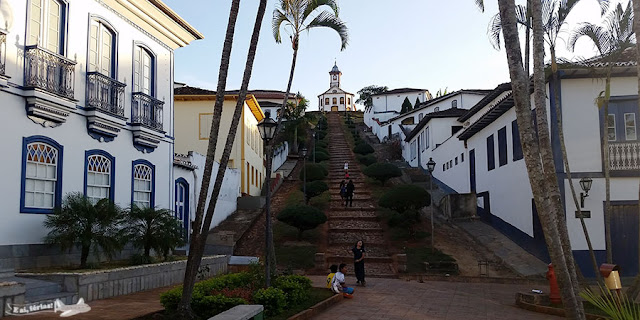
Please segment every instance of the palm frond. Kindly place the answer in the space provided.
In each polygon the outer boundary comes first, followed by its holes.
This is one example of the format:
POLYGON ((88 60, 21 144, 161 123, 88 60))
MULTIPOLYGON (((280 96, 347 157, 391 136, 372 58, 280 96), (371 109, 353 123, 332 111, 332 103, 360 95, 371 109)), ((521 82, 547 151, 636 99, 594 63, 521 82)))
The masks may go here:
POLYGON ((501 19, 499 14, 495 14, 491 19, 489 23, 487 33, 491 44, 496 50, 500 50, 501 46, 500 45, 500 39, 502 31, 501 19))
POLYGON ((475 0, 475 1, 476 6, 481 10, 479 11, 484 12, 484 1, 482 0, 475 0))
POLYGON ((598 52, 602 55, 609 51, 609 46, 612 39, 609 33, 602 28, 591 23, 586 22, 580 24, 578 28, 572 33, 567 44, 568 49, 573 52, 575 49, 576 42, 582 37, 584 36, 590 39, 595 47, 597 48, 598 52))
POLYGON ((310 22, 304 29, 307 30, 318 27, 327 27, 332 29, 338 33, 341 39, 341 50, 344 50, 348 44, 348 29, 345 23, 331 12, 327 11, 323 11, 310 22))
POLYGON ((278 8, 277 7, 274 11, 272 21, 272 29, 274 38, 277 44, 282 42, 280 31, 282 24, 287 22, 290 23, 289 18, 278 8))
POLYGON ((339 6, 336 0, 304 0, 305 4, 304 5, 304 10, 302 16, 302 21, 306 20, 312 13, 321 7, 326 6, 330 7, 333 12, 335 16, 339 16, 339 6))

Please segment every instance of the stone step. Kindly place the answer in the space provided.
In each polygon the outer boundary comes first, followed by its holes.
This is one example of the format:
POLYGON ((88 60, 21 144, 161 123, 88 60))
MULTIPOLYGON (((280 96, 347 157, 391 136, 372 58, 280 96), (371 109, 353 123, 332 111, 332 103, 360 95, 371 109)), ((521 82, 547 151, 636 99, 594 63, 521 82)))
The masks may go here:
POLYGON ((375 231, 343 232, 334 232, 330 230, 328 236, 329 240, 329 244, 334 245, 347 244, 351 246, 355 244, 357 241, 361 240, 365 243, 374 244, 384 244, 385 240, 382 231, 375 231))
POLYGON ((337 222, 345 220, 348 221, 352 220, 357 219, 357 221, 362 221, 379 222, 379 218, 373 212, 372 214, 366 213, 357 216, 351 215, 339 215, 331 214, 331 212, 328 216, 328 220, 331 221, 335 221, 337 222))
POLYGON ((343 203, 337 202, 331 202, 331 206, 329 207, 333 210, 340 211, 356 211, 369 210, 373 210, 377 209, 370 203, 372 202, 362 201, 355 201, 356 196, 354 196, 354 202, 353 206, 345 207, 343 203))
MULTIPOLYGON (((352 249, 355 243, 351 245, 339 246, 335 246, 329 247, 325 253, 328 256, 352 256, 352 249)), ((369 245, 365 244, 365 248, 367 257, 370 256, 385 257, 390 255, 386 246, 387 245, 369 245)))
MULTIPOLYGON (((330 191, 330 195, 333 196, 337 196, 339 200, 340 198, 340 193, 339 189, 333 189, 330 191)), ((358 190, 357 194, 360 195, 371 195, 371 191, 367 190, 358 190)))
POLYGON ((329 221, 329 229, 333 230, 334 229, 349 229, 353 228, 372 229, 381 229, 381 226, 379 222, 374 220, 363 220, 357 219, 351 220, 344 219, 340 220, 335 220, 329 221))
MULTIPOLYGON (((368 264, 382 263, 393 264, 393 258, 389 256, 375 256, 365 255, 365 269, 368 264)), ((326 259, 329 264, 335 264, 351 262, 353 261, 353 255, 348 255, 329 255, 326 259)))
POLYGON ((347 213, 363 211, 375 213, 377 209, 377 208, 373 206, 359 207, 356 206, 352 207, 337 206, 337 207, 332 209, 332 211, 337 212, 347 212, 347 213))
MULTIPOLYGON (((361 194, 357 193, 358 194, 354 194, 353 200, 354 202, 359 201, 371 201, 372 199, 370 195, 361 194)), ((332 202, 341 202, 343 201, 340 195, 332 195, 330 199, 331 199, 332 202)))

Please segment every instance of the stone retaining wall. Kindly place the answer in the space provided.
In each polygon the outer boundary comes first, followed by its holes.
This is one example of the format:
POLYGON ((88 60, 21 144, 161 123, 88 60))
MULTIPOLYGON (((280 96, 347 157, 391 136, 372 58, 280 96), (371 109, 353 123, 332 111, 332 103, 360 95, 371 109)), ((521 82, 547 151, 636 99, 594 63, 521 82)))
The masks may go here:
POLYGON ((24 304, 24 298, 25 288, 24 284, 19 283, 15 282, 0 282, 0 319, 4 316, 7 304, 24 304))
MULTIPOLYGON (((84 298, 87 302, 95 300, 108 298, 168 286, 180 284, 184 279, 184 272, 186 265, 186 260, 145 265, 83 273, 51 273, 47 274, 29 273, 21 273, 16 276, 33 278, 60 283, 64 291, 76 293, 80 297, 84 298)), ((219 255, 215 256, 204 257, 201 264, 202 276, 207 278, 228 272, 228 256, 219 255)))

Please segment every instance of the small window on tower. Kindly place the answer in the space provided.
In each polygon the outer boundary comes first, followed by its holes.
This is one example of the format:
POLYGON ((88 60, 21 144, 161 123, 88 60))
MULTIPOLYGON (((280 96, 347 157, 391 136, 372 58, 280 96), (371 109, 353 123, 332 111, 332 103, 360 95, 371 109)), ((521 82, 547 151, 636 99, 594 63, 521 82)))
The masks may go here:
POLYGON ((344 97, 340 97, 340 104, 344 104, 344 97))
POLYGON ((325 98, 325 105, 328 105, 330 102, 329 103, 330 99, 329 98, 325 98))
POLYGON ((334 97, 332 100, 333 102, 333 104, 337 104, 337 98, 334 97))

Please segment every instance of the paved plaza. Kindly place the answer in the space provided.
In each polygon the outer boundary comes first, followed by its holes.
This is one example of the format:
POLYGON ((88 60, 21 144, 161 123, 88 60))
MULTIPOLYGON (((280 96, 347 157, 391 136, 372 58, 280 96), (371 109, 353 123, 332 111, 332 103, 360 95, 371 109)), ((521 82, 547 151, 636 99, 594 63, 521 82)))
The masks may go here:
MULTIPOLYGON (((355 286, 354 299, 347 299, 325 311, 314 319, 325 320, 343 320, 408 319, 472 319, 476 320, 489 319, 503 320, 512 319, 522 320, 535 319, 563 319, 558 317, 536 313, 521 309, 515 306, 515 293, 519 291, 528 291, 535 288, 527 285, 492 284, 451 282, 426 282, 408 281, 396 279, 368 278, 366 288, 355 286)), ((311 276, 315 286, 321 286, 326 277, 311 276)), ((347 283, 355 283, 353 276, 347 275, 347 283)))

